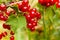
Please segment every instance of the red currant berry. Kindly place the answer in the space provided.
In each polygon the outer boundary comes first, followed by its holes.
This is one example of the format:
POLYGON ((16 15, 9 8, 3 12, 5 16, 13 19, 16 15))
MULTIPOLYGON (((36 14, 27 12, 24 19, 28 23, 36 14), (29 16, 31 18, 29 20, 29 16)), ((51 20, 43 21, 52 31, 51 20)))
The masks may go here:
POLYGON ((35 17, 35 13, 37 13, 33 10, 29 12, 29 13, 32 19, 33 18, 35 17))
POLYGON ((32 11, 36 12, 38 10, 35 8, 34 8, 29 11, 32 11))
POLYGON ((28 23, 27 26, 27 28, 32 28, 33 27, 32 23, 28 23))
POLYGON ((48 3, 47 2, 46 7, 49 7, 50 5, 50 3, 48 3))
POLYGON ((23 3, 22 1, 23 6, 29 5, 28 4, 28 0, 23 0, 23 3))
POLYGON ((44 4, 44 0, 39 0, 37 1, 41 4, 44 4))
POLYGON ((5 21, 9 18, 7 16, 3 16, 5 17, 1 20, 5 21))
POLYGON ((4 23, 3 26, 3 28, 10 30, 11 28, 9 27, 11 26, 4 23))
POLYGON ((4 15, 2 14, 4 13, 0 12, 0 16, 4 15))
POLYGON ((32 18, 33 19, 30 19, 31 24, 32 23, 36 20, 32 18))
POLYGON ((12 36, 11 35, 10 40, 14 40, 14 36, 12 36))
POLYGON ((29 15, 25 15, 27 22, 29 22, 31 18, 31 16, 29 15))
POLYGON ((4 38, 7 34, 7 32, 4 32, 2 34, 4 38))
POLYGON ((32 32, 35 31, 35 28, 30 28, 30 29, 32 32))
POLYGON ((8 15, 10 15, 10 11, 7 10, 6 13, 6 15, 10 16, 8 15))
POLYGON ((60 3, 59 1, 56 5, 57 8, 60 8, 60 3))
POLYGON ((54 5, 56 1, 57 0, 50 0, 51 5, 54 5))
POLYGON ((14 35, 14 32, 12 31, 9 33, 12 35, 14 35))
POLYGON ((46 0, 46 3, 50 3, 50 0, 46 0))
POLYGON ((22 6, 23 8, 22 2, 19 2, 18 4, 17 2, 19 10, 21 10, 22 6))
POLYGON ((37 18, 38 19, 42 18, 41 17, 41 13, 37 12, 35 15, 37 18))
POLYGON ((5 4, 1 4, 0 6, 0 10, 2 10, 2 11, 6 10, 6 5, 5 4))
POLYGON ((30 7, 30 5, 29 5, 22 7, 21 11, 24 12, 25 12, 29 11, 30 7))
POLYGON ((0 39, 2 39, 2 34, 0 34, 0 39))
POLYGON ((34 27, 37 26, 37 21, 35 20, 32 24, 34 27))

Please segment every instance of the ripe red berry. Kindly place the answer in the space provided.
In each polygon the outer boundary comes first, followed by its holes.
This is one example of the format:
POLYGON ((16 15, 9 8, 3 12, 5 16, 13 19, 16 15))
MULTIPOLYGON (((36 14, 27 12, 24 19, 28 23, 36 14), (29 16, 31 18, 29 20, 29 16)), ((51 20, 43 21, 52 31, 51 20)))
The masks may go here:
POLYGON ((56 2, 56 7, 59 8, 60 8, 60 2, 58 2, 57 4, 56 2))
POLYGON ((29 5, 28 4, 28 0, 23 0, 23 3, 22 1, 23 6, 29 5))
POLYGON ((32 18, 33 19, 30 19, 31 24, 32 23, 36 20, 32 18))
POLYGON ((11 26, 4 23, 3 26, 3 28, 10 30, 11 28, 9 27, 11 26))
POLYGON ((32 23, 28 23, 27 26, 27 28, 32 28, 33 27, 32 23))
POLYGON ((37 12, 35 15, 37 18, 38 19, 42 18, 41 17, 41 13, 37 12))
POLYGON ((28 14, 29 15, 25 15, 27 22, 29 22, 31 18, 32 17, 28 14))
POLYGON ((38 10, 35 8, 34 8, 29 11, 32 11, 36 12, 38 10))
POLYGON ((44 0, 39 0, 37 1, 41 4, 44 4, 44 0))
POLYGON ((17 2, 19 10, 21 10, 22 6, 23 8, 22 2, 19 2, 18 4, 17 2))
POLYGON ((0 6, 0 10, 2 10, 2 11, 6 10, 6 5, 5 4, 1 4, 0 6))
POLYGON ((50 0, 46 0, 46 3, 50 3, 50 0))
POLYGON ((9 18, 6 16, 0 15, 0 20, 5 21, 9 18))
POLYGON ((47 2, 46 7, 48 7, 52 4, 48 3, 47 2))
POLYGON ((35 28, 30 28, 30 29, 32 32, 35 31, 35 28))
POLYGON ((32 9, 29 13, 32 19, 33 18, 35 17, 35 13, 37 13, 33 10, 32 9))
POLYGON ((24 12, 25 12, 29 11, 30 7, 30 5, 29 5, 22 7, 21 11, 24 12))
POLYGON ((2 34, 0 34, 0 39, 2 39, 2 34))
POLYGON ((10 11, 7 10, 5 13, 7 13, 5 14, 9 16, 10 15, 10 11))
POLYGON ((7 34, 7 32, 4 32, 2 34, 4 38, 7 34))
POLYGON ((36 20, 32 23, 33 27, 37 26, 37 21, 36 20))
POLYGON ((14 35, 14 32, 12 31, 9 33, 12 35, 14 35))
POLYGON ((14 36, 12 36, 11 35, 10 40, 14 40, 14 36))
POLYGON ((0 16, 4 15, 2 14, 4 13, 0 12, 0 16))
POLYGON ((50 4, 53 5, 55 4, 56 0, 50 0, 50 4))

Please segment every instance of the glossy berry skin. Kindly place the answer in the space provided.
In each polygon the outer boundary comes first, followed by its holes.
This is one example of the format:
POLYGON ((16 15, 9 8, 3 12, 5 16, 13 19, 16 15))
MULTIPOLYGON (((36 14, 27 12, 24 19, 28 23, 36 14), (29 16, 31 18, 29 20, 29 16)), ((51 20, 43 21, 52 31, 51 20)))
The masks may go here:
POLYGON ((44 0, 38 0, 39 3, 43 5, 44 4, 44 0))
POLYGON ((32 11, 36 12, 38 10, 35 8, 29 10, 32 11))
POLYGON ((50 4, 53 5, 55 4, 56 0, 50 0, 50 4))
POLYGON ((14 36, 12 36, 11 35, 10 40, 14 40, 14 36))
POLYGON ((33 27, 32 23, 28 23, 27 26, 27 28, 32 28, 33 27))
POLYGON ((4 23, 3 26, 4 29, 6 29, 10 30, 11 28, 9 27, 11 26, 4 23))
POLYGON ((21 11, 24 12, 25 12, 29 11, 30 7, 30 5, 29 5, 22 7, 21 11))
POLYGON ((36 20, 32 18, 30 21, 31 24, 32 22, 33 27, 36 26, 37 26, 37 21, 36 20))
POLYGON ((22 5, 24 6, 28 5, 28 0, 23 0, 22 5))
POLYGON ((25 15, 26 19, 29 24, 31 17, 28 13, 28 15, 25 15))
POLYGON ((52 4, 48 3, 47 2, 46 7, 48 7, 52 4))
POLYGON ((56 7, 59 8, 60 8, 60 2, 58 2, 57 4, 56 2, 56 7))
POLYGON ((2 34, 4 38, 7 34, 7 32, 4 32, 2 34))
POLYGON ((31 18, 35 18, 35 13, 37 13, 33 10, 32 9, 29 13, 31 17, 31 18))
POLYGON ((46 3, 50 3, 50 0, 46 0, 46 3))
POLYGON ((33 27, 37 26, 37 21, 36 20, 32 23, 33 27))
POLYGON ((22 2, 18 2, 20 3, 17 3, 19 10, 21 10, 22 6, 23 8, 22 2))
POLYGON ((12 31, 9 33, 12 35, 14 35, 14 32, 12 31))
POLYGON ((30 29, 32 32, 35 31, 35 28, 30 28, 30 29))
POLYGON ((2 34, 0 34, 0 39, 2 39, 2 34))
POLYGON ((1 4, 0 6, 0 10, 5 11, 6 9, 6 5, 5 4, 1 4))
POLYGON ((10 16, 10 11, 7 10, 5 13, 6 13, 6 15, 10 16))
POLYGON ((30 19, 31 24, 32 23, 36 20, 32 18, 33 19, 30 19))
POLYGON ((56 5, 57 8, 60 8, 60 3, 59 1, 56 5))
POLYGON ((5 21, 9 18, 6 16, 1 15, 0 18, 0 20, 5 21))
POLYGON ((37 19, 40 19, 41 17, 41 13, 37 12, 36 11, 35 17, 36 15, 37 19))

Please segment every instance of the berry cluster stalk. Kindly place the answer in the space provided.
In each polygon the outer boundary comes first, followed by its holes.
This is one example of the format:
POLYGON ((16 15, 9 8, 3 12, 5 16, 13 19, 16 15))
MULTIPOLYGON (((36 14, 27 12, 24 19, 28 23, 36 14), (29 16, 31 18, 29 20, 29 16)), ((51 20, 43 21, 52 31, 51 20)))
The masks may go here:
POLYGON ((46 7, 44 7, 43 16, 43 21, 44 33, 44 40, 47 40, 47 35, 46 28, 45 21, 45 17, 46 7))

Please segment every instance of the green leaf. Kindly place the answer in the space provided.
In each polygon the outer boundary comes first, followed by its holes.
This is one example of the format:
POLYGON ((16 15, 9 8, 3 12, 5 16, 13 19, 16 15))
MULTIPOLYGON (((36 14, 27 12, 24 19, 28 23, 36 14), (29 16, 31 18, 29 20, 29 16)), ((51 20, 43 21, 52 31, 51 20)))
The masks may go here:
POLYGON ((17 16, 11 15, 7 21, 6 23, 10 25, 11 25, 12 30, 16 31, 18 27, 19 29, 20 27, 20 29, 26 26, 26 20, 24 16, 17 16))
POLYGON ((24 34, 24 31, 23 31, 26 26, 26 20, 24 16, 17 16, 11 15, 7 21, 6 23, 10 25, 11 25, 11 31, 12 29, 15 33, 15 40, 24 40, 24 38, 25 38, 23 34, 24 34))

